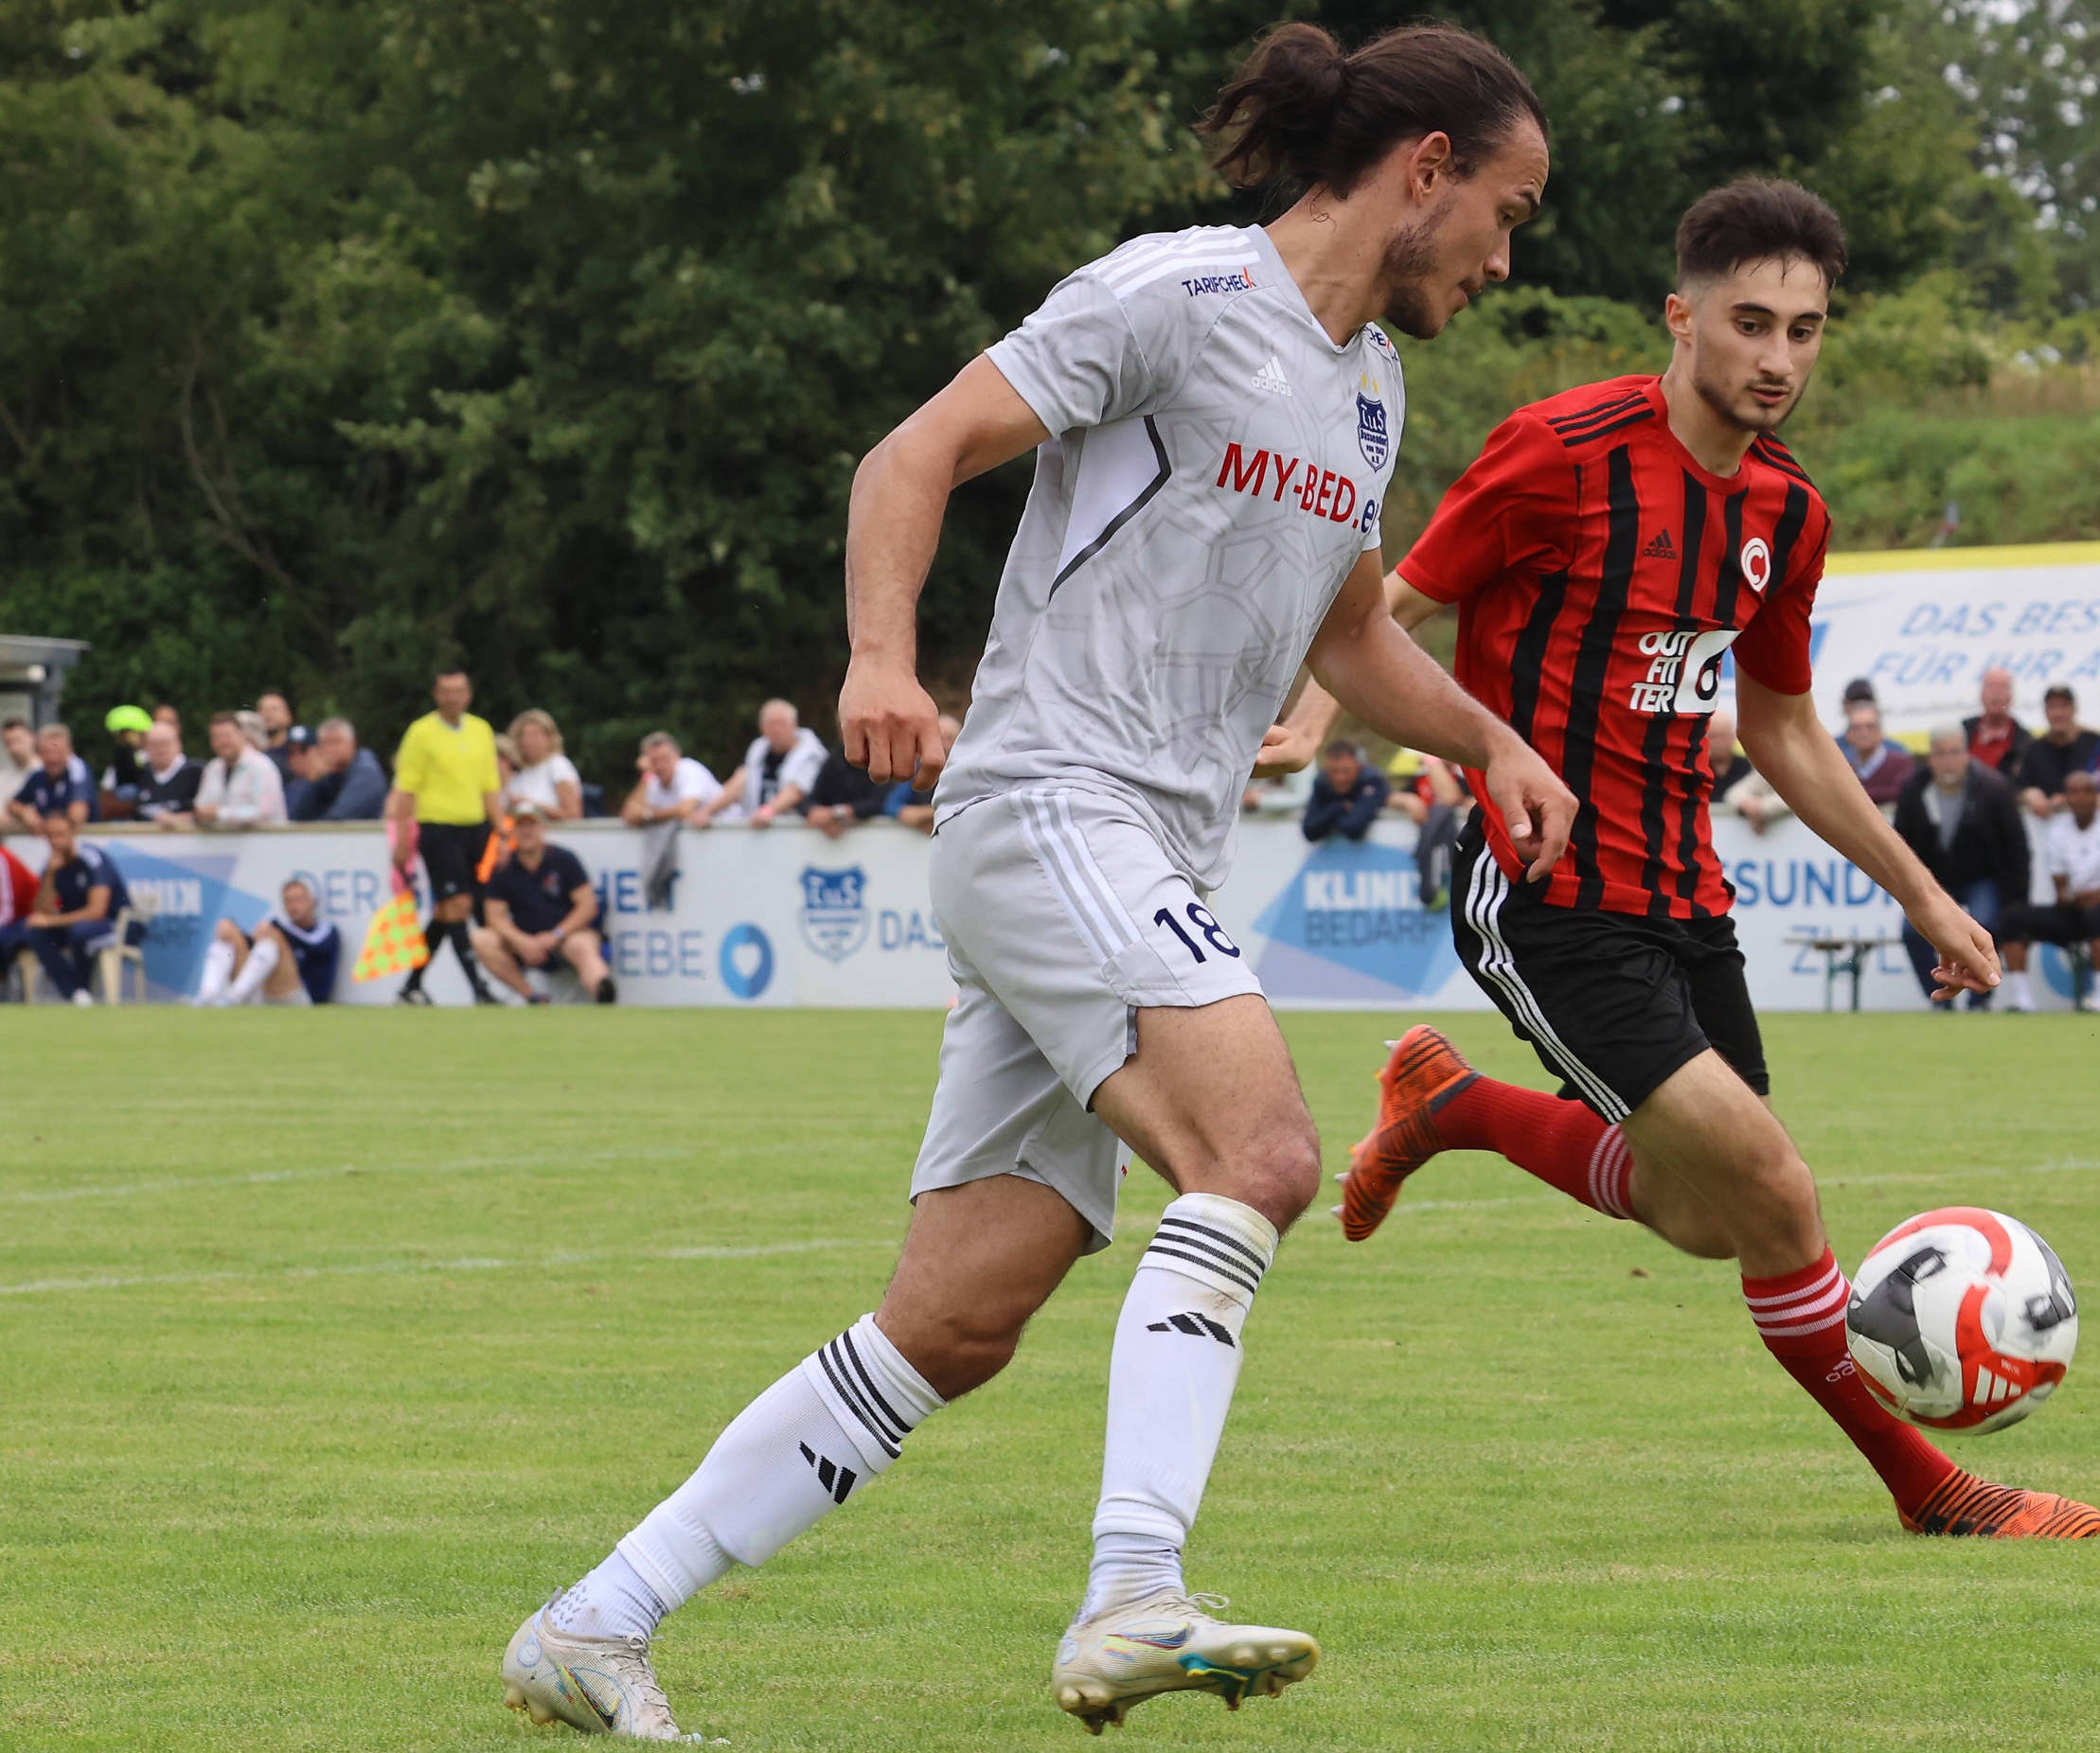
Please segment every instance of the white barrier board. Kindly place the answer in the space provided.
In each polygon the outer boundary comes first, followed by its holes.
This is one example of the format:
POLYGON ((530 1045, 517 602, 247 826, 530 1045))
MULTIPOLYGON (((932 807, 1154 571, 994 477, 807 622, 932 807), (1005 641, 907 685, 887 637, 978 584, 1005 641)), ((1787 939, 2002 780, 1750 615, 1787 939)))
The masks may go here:
MULTIPOLYGON (((599 889, 608 951, 625 1002, 647 1005, 945 1006, 953 993, 927 895, 927 839, 885 822, 865 824, 832 841, 798 823, 759 830, 729 827, 683 834, 670 910, 651 912, 643 904, 640 835, 614 822, 564 824, 553 838, 578 855, 599 889)), ((1379 823, 1367 841, 1308 845, 1293 820, 1245 823, 1236 871, 1212 906, 1254 963, 1279 1008, 1486 1008, 1486 1001, 1457 962, 1446 915, 1420 908, 1410 825, 1396 818, 1379 823)), ((306 828, 214 835, 90 829, 87 838, 112 854, 133 893, 157 904, 144 950, 151 997, 176 1000, 194 991, 214 922, 223 915, 248 927, 276 906, 279 886, 294 874, 307 881, 346 939, 338 998, 345 1002, 390 1002, 400 979, 355 985, 348 975, 372 913, 389 893, 386 846, 378 829, 306 828)), ((1757 837, 1736 817, 1716 818, 1716 845, 1737 890, 1736 917, 1754 1002, 1769 1011, 1823 1007, 1823 956, 1785 941, 1802 931, 1895 937, 1902 919, 1891 898, 1790 818, 1757 837)), ((1919 1009, 1924 1001, 1900 947, 1876 950, 1862 984, 1863 1003, 1874 1009, 1919 1009)), ((2069 970, 2055 949, 2037 948, 2038 1000, 2057 1008, 2069 1003, 2069 970)), ((440 1003, 468 997, 449 952, 429 980, 440 1003)), ((6 843, 32 866, 42 866, 43 842, 15 836, 6 843)))
POLYGON ((1811 630, 1818 714, 1835 729, 1842 724, 1842 693, 1848 681, 1862 676, 1874 682, 1890 734, 1920 733, 1977 714, 1980 679, 1986 667, 2004 666, 2016 678, 2016 717, 2037 734, 2042 729, 2042 691, 2059 682, 2077 692, 2085 723, 2100 723, 2100 542, 1832 555, 1819 593, 1811 630))

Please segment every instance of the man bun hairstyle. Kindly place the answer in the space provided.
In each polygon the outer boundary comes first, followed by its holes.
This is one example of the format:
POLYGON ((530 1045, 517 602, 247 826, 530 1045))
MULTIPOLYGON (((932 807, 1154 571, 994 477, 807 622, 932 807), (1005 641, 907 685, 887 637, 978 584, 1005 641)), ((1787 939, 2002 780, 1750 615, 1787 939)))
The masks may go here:
POLYGON ((1346 53, 1328 31, 1309 22, 1280 25, 1263 38, 1198 126, 1198 133, 1215 143, 1214 167, 1237 188, 1280 186, 1292 197, 1320 185, 1344 197, 1397 143, 1440 131, 1450 138, 1457 175, 1469 176, 1526 117, 1546 133, 1544 108, 1522 73, 1495 45, 1454 25, 1433 21, 1395 28, 1346 53))
POLYGON ((1804 257, 1822 272, 1827 286, 1834 286, 1848 264, 1843 224, 1829 204, 1796 182, 1750 175, 1701 195, 1684 214, 1678 228, 1676 243, 1680 287, 1696 280, 1724 277, 1745 263, 1789 257, 1804 257))

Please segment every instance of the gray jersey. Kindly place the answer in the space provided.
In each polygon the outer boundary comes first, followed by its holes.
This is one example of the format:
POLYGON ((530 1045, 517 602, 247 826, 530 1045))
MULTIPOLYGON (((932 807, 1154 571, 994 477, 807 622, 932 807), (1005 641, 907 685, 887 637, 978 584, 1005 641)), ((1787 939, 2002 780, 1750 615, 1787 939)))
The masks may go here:
POLYGON ((1054 436, 1039 449, 1034 484, 1006 567, 965 726, 937 791, 940 819, 988 796, 1043 780, 1113 794, 1134 806, 1182 871, 1207 891, 1228 872, 1239 799, 1260 744, 1348 571, 1379 542, 1379 514, 1399 437, 1404 403, 1398 357, 1376 327, 1337 346, 1317 322, 1263 230, 1207 227, 1138 238, 1063 280, 1023 326, 991 347, 988 356, 1054 436))

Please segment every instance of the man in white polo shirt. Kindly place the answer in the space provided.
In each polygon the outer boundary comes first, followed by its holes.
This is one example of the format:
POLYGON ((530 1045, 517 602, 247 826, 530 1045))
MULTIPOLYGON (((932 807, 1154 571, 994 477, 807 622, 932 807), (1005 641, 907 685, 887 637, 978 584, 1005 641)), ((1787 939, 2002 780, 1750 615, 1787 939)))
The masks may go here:
POLYGON ((288 820, 282 780, 275 764, 249 742, 234 712, 214 713, 208 732, 214 757, 205 768, 193 810, 195 823, 204 827, 226 829, 282 824, 288 820))
MULTIPOLYGON (((2063 807, 2050 819, 2046 839, 2046 867, 2057 894, 2055 905, 2014 909, 2006 923, 2005 954, 2013 1009, 2033 1010, 2026 969, 2028 943, 2037 939, 2060 945, 2087 944, 2091 955, 2100 960, 2100 776, 2083 770, 2071 772, 2064 778, 2063 807)), ((2081 1012, 2100 1009, 2087 977, 2073 1001, 2081 1012)))
POLYGON ((642 738, 637 764, 641 778, 622 807, 622 818, 632 826, 647 826, 665 822, 688 823, 696 810, 711 803, 723 788, 704 764, 682 754, 679 743, 668 732, 656 731, 642 738))

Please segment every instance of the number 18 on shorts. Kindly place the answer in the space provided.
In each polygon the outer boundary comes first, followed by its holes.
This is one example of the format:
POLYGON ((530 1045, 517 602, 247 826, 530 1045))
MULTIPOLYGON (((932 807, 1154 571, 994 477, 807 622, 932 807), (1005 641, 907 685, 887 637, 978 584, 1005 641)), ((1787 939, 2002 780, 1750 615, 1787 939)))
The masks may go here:
POLYGON ((943 823, 931 852, 932 898, 960 993, 944 1036, 938 1089, 913 1190, 1017 1172, 1053 1186, 1086 1217, 1105 1244, 1112 1220, 1121 1152, 1112 1133, 1089 1109, 1094 1091, 1135 1050, 1135 1013, 1145 1008, 1196 1008, 1262 989, 1246 958, 1136 810, 1111 795, 1074 788, 1041 788, 996 795, 968 806, 943 823))

